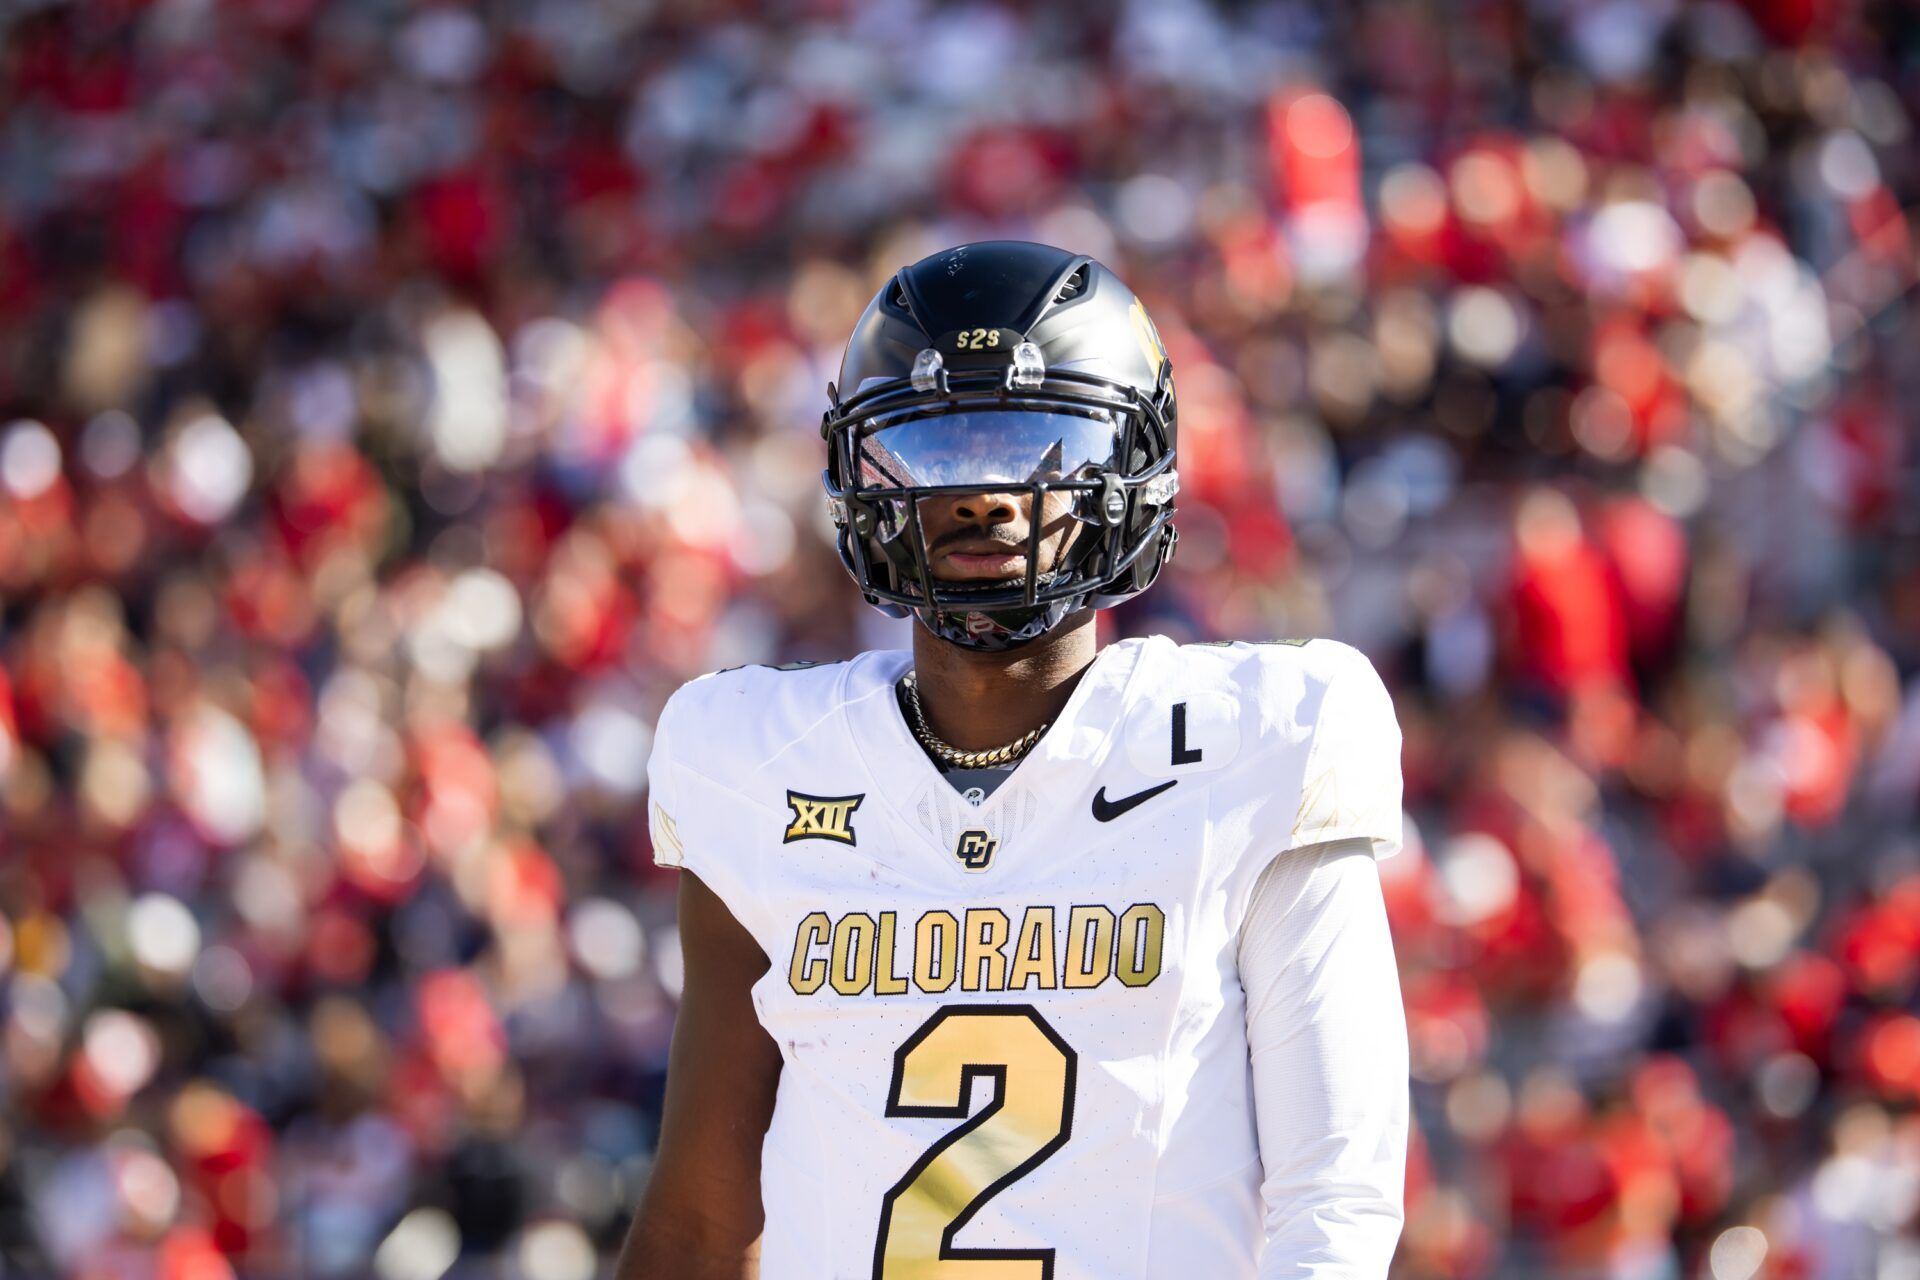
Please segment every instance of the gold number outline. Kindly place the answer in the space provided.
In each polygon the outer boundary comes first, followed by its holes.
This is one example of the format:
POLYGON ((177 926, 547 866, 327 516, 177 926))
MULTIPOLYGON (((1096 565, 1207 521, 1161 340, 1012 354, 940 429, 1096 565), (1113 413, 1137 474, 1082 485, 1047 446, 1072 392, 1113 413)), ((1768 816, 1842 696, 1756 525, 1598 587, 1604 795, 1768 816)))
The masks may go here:
POLYGON ((895 1203, 941 1155, 990 1121, 1006 1103, 1007 1063, 970 1063, 961 1065, 957 1104, 914 1106, 900 1103, 908 1057, 948 1019, 958 1016, 1024 1016, 1062 1053, 1064 1066, 1060 1125, 1056 1135, 1026 1160, 983 1189, 948 1223, 942 1234, 939 1261, 969 1262, 1024 1261, 1041 1263, 1040 1280, 1053 1280, 1056 1249, 956 1249, 952 1238, 999 1192, 1037 1168, 1070 1140, 1077 1081, 1077 1054, 1031 1004, 961 1004, 942 1006, 896 1050, 886 1110, 888 1118, 968 1118, 976 1079, 993 1080, 995 1097, 978 1114, 947 1133, 924 1152, 883 1197, 875 1246, 873 1280, 885 1280, 886 1251, 895 1203))

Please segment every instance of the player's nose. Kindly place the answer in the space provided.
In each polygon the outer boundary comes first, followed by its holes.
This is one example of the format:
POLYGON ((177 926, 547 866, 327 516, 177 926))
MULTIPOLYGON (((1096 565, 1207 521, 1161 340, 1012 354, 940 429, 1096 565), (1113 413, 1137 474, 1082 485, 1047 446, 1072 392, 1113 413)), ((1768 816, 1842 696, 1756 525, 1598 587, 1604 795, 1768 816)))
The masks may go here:
POLYGON ((1015 520, 1023 514, 1027 495, 1010 492, 981 492, 956 495, 948 499, 948 512, 955 523, 1000 524, 1015 520))

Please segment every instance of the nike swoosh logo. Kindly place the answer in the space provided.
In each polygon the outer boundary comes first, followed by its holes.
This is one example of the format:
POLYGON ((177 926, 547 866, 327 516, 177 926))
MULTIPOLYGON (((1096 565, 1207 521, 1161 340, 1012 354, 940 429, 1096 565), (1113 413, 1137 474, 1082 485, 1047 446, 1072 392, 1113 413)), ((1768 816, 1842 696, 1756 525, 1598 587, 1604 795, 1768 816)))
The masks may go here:
POLYGON ((1176 785, 1179 779, 1172 779, 1110 802, 1106 797, 1103 785, 1092 799, 1091 809, 1095 819, 1103 823, 1111 821, 1176 785))

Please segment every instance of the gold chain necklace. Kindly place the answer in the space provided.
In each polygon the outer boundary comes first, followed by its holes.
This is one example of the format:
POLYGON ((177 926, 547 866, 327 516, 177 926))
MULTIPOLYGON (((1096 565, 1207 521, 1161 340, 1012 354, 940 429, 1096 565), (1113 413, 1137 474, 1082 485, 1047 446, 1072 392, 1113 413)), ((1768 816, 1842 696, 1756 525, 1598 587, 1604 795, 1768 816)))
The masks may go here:
POLYGON ((931 732, 918 694, 916 673, 910 672, 901 681, 907 694, 915 736, 926 749, 945 765, 952 768, 969 769, 991 768, 1018 760, 1026 754, 1048 728, 1051 722, 1044 723, 1011 742, 996 748, 974 751, 962 750, 947 743, 931 732))

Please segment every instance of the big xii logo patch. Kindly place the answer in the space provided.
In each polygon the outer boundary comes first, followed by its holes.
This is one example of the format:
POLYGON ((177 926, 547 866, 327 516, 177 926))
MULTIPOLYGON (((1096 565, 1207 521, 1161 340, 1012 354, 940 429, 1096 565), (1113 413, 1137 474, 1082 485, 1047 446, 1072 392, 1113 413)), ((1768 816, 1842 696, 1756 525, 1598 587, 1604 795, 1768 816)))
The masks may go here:
POLYGON ((990 865, 997 847, 997 841, 984 829, 968 829, 960 835, 955 851, 955 856, 969 872, 984 872, 990 865))
POLYGON ((864 798, 864 793, 838 797, 816 797, 788 790, 786 799, 791 811, 791 820, 785 832, 783 843, 812 838, 835 840, 851 845, 858 844, 850 820, 864 798))

